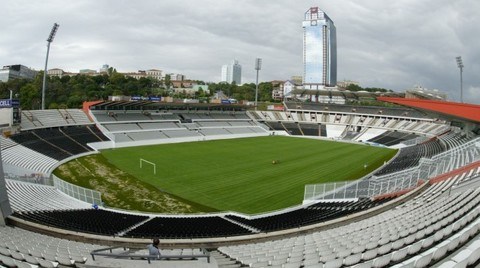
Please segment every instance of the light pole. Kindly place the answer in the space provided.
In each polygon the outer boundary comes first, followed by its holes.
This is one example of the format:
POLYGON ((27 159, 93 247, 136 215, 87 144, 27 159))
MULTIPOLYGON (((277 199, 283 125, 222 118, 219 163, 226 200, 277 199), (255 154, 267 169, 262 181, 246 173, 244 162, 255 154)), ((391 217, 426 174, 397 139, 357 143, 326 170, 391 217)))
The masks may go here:
POLYGON ((256 83, 255 100, 255 110, 257 109, 258 101, 258 84, 259 70, 261 69, 262 59, 260 58, 256 58, 255 62, 256 78, 256 83))
POLYGON ((457 56, 456 59, 457 65, 460 70, 460 100, 462 104, 463 102, 463 71, 464 65, 461 56, 457 56))
POLYGON ((48 59, 49 55, 50 45, 54 38, 56 33, 59 26, 59 24, 55 23, 54 23, 53 27, 47 40, 47 51, 46 56, 45 67, 43 77, 42 97, 41 109, 44 110, 45 108, 45 97, 46 83, 47 71, 48 59))

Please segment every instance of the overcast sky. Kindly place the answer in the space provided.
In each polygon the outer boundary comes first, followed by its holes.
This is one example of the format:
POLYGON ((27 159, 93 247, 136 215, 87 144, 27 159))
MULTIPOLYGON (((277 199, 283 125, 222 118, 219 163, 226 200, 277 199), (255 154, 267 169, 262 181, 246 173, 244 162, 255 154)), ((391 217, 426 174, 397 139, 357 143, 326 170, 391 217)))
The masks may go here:
POLYGON ((44 67, 47 39, 54 22, 61 24, 50 50, 49 68, 60 68, 66 71, 76 72, 80 69, 98 69, 105 63, 123 72, 156 68, 165 71, 185 74, 187 78, 216 82, 220 80, 221 66, 237 58, 242 66, 242 82, 255 82, 254 60, 257 56, 263 59, 260 81, 287 80, 293 75, 302 75, 302 22, 305 10, 315 5, 328 14, 337 27, 338 80, 358 80, 363 87, 382 87, 402 91, 417 85, 446 92, 452 101, 460 100, 460 79, 455 57, 462 56, 464 64, 464 101, 480 104, 480 1, 476 0, 363 0, 298 1, 286 0, 163 0, 159 1, 103 0, 79 0, 75 1, 55 0, 32 1, 22 0, 2 0, 0 14, 0 65, 22 64, 41 71, 44 67))

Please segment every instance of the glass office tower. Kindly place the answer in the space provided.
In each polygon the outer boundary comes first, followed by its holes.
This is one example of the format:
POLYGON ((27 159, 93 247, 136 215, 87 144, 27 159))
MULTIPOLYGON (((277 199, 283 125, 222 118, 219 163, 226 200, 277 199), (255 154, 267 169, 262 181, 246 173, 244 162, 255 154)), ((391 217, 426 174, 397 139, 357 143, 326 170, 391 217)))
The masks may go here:
POLYGON ((333 21, 322 11, 317 7, 311 7, 305 14, 305 18, 303 22, 304 35, 303 48, 303 62, 304 66, 303 83, 305 89, 321 89, 325 87, 335 86, 337 81, 337 68, 336 45, 336 29, 333 21))
POLYGON ((233 60, 231 64, 222 66, 221 77, 221 81, 224 82, 230 83, 235 82, 236 86, 241 84, 241 66, 238 62, 237 60, 233 60))

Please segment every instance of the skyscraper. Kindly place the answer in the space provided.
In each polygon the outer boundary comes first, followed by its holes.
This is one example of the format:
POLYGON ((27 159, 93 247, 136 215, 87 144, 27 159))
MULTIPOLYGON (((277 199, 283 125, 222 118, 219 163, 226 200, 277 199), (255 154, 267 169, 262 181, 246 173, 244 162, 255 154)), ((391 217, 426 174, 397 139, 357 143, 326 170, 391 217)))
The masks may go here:
POLYGON ((230 83, 235 82, 235 84, 240 85, 241 83, 241 66, 238 62, 237 60, 233 60, 231 64, 225 65, 222 66, 221 79, 222 82, 225 82, 230 83))
POLYGON ((327 86, 335 86, 337 77, 337 65, 336 42, 336 29, 333 21, 322 11, 317 7, 312 7, 305 12, 305 17, 303 23, 304 34, 303 47, 303 62, 304 66, 303 83, 305 89, 321 89, 327 86))

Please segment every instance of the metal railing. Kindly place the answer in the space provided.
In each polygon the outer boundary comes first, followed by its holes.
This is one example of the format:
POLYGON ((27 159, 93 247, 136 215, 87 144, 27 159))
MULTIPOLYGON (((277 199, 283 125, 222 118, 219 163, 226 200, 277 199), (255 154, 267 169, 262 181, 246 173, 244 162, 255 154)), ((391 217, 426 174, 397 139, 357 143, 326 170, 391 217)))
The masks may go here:
POLYGON ((407 146, 411 146, 422 143, 430 139, 430 138, 425 136, 421 136, 408 140, 402 141, 401 144, 403 144, 407 146))
POLYGON ((420 180, 427 180, 469 164, 476 161, 480 160, 480 137, 436 155, 431 158, 424 158, 420 159, 419 164, 415 167, 392 173, 379 176, 372 176, 352 182, 343 182, 320 184, 311 184, 305 186, 304 201, 308 201, 328 199, 356 198, 361 197, 371 197, 400 191, 414 187, 418 184, 420 180))
POLYGON ((146 260, 150 263, 156 260, 168 260, 172 259, 185 260, 183 259, 189 260, 201 258, 206 258, 208 263, 210 263, 210 253, 206 249, 202 248, 199 249, 200 254, 184 254, 166 255, 162 254, 158 255, 136 254, 134 250, 123 248, 123 252, 121 247, 110 247, 94 250, 89 254, 92 256, 92 260, 95 261, 95 256, 100 256, 114 258, 123 258, 135 260, 146 260))
POLYGON ((43 174, 38 173, 33 173, 29 175, 23 175, 23 176, 5 172, 4 175, 5 179, 15 180, 25 182, 38 184, 47 185, 53 185, 53 182, 51 178, 43 176, 43 174))
POLYGON ((72 184, 61 179, 54 175, 52 175, 53 180, 53 184, 57 189, 66 194, 72 197, 85 202, 98 205, 103 205, 100 192, 72 184))

